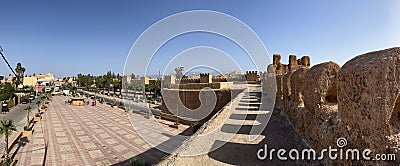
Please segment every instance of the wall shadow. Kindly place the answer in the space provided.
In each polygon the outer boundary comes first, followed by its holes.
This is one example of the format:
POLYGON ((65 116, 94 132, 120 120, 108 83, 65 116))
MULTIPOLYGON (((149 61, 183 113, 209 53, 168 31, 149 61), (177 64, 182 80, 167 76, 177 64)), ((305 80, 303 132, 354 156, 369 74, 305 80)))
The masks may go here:
MULTIPOLYGON (((221 143, 225 143, 222 147, 212 152, 208 153, 208 156, 214 159, 227 164, 236 165, 322 165, 319 161, 302 160, 296 161, 292 160, 282 161, 277 158, 276 153, 272 160, 270 160, 268 155, 266 160, 261 160, 257 158, 257 151, 267 145, 267 149, 280 149, 282 148, 288 151, 291 149, 297 149, 301 151, 302 149, 309 148, 302 140, 300 136, 296 133, 294 129, 289 123, 287 119, 281 115, 280 116, 279 110, 274 110, 270 120, 267 126, 263 131, 261 135, 264 136, 264 139, 256 144, 247 144, 227 142, 215 142, 214 145, 220 145, 221 143)), ((246 134, 250 133, 251 126, 245 125, 238 131, 238 134, 246 134)))

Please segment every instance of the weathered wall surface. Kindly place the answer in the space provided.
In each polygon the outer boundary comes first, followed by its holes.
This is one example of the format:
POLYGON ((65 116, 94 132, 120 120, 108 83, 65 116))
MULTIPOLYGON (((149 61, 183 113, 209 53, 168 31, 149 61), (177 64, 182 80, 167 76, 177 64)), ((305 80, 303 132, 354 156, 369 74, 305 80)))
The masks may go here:
POLYGON ((213 83, 218 82, 228 82, 227 78, 217 78, 213 77, 212 80, 213 83))
POLYGON ((276 108, 280 109, 292 123, 292 124, 308 143, 317 149, 326 148, 330 146, 335 145, 338 133, 337 124, 337 88, 337 74, 341 66, 333 62, 327 62, 313 66, 311 69, 305 66, 299 67, 299 69, 294 71, 290 71, 284 74, 276 76, 277 89, 276 102, 276 108))
POLYGON ((256 71, 246 71, 246 75, 245 75, 247 83, 248 82, 252 82, 257 83, 258 81, 258 72, 256 71))
MULTIPOLYGON (((282 75, 278 75, 277 77, 276 75, 276 85, 277 87, 276 94, 275 107, 279 109, 282 109, 283 107, 283 77, 282 75)), ((263 88, 265 87, 264 85, 263 88)))
MULTIPOLYGON (((299 134, 316 150, 321 150, 329 147, 338 148, 335 141, 342 136, 347 139, 347 143, 346 149, 352 149, 354 148, 362 150, 368 148, 373 151, 371 155, 389 153, 396 154, 396 159, 400 158, 398 150, 400 142, 400 47, 378 51, 358 56, 349 61, 342 67, 333 62, 322 63, 309 68, 309 57, 304 57, 296 61, 298 65, 296 70, 284 71, 280 69, 279 71, 273 70, 277 74, 276 79, 277 90, 275 107, 285 114, 299 134)), ((345 161, 339 161, 345 164, 369 164, 376 161, 354 160, 345 161)), ((280 62, 275 60, 281 57, 274 57, 274 62, 273 67, 281 65, 280 62)), ((290 69, 296 68, 296 65, 289 65, 290 69)), ((294 63, 295 57, 292 56, 290 62, 294 63)), ((267 84, 262 86, 267 89, 267 84)), ((394 164, 391 161, 386 164, 394 164)))
POLYGON ((212 80, 212 74, 210 73, 200 73, 200 83, 212 83, 213 78, 212 80))
POLYGON ((312 145, 318 149, 326 148, 336 144, 337 134, 337 88, 337 74, 341 66, 333 62, 327 62, 320 64, 316 65, 306 72, 305 77, 305 82, 306 86, 304 87, 303 94, 304 94, 303 99, 305 107, 305 111, 310 115, 308 128, 310 128, 306 137, 312 145))
POLYGON ((202 89, 206 87, 208 87, 212 89, 230 89, 233 83, 231 82, 215 82, 211 83, 203 83, 185 84, 179 84, 171 85, 171 88, 174 89, 202 89))
MULTIPOLYGON (((229 89, 213 89, 209 91, 201 91, 201 89, 192 90, 174 89, 162 89, 163 96, 162 111, 161 118, 174 121, 176 120, 176 116, 171 116, 173 111, 180 110, 186 110, 182 107, 196 111, 200 111, 210 113, 207 117, 201 120, 206 121, 225 106, 226 104, 230 102, 232 98, 236 96, 241 90, 229 89), (204 93, 202 95, 204 100, 210 100, 214 98, 210 97, 215 94, 216 98, 215 104, 212 110, 208 110, 198 109, 202 104, 199 99, 200 93, 204 93), (179 93, 179 99, 174 98, 174 94, 179 93), (178 102, 182 102, 183 105, 179 105, 178 102), (168 102, 168 108, 165 103, 168 102), (173 117, 174 119, 169 118, 173 117)), ((178 112, 179 118, 180 123, 187 124, 191 125, 197 123, 198 121, 190 119, 193 117, 185 115, 183 112, 178 112)), ((204 107, 207 109, 212 107, 204 107)), ((210 102, 205 101, 206 104, 210 102)), ((196 114, 195 112, 192 114, 196 114)))
MULTIPOLYGON (((339 106, 339 116, 342 122, 343 128, 341 135, 346 135, 351 141, 350 146, 360 148, 371 148, 377 153, 381 153, 396 152, 400 143, 400 127, 400 106, 399 100, 400 84, 400 47, 369 53, 356 57, 345 64, 340 71, 338 76, 339 82, 338 94, 339 106)), ((396 156, 398 160, 400 156, 396 156)))

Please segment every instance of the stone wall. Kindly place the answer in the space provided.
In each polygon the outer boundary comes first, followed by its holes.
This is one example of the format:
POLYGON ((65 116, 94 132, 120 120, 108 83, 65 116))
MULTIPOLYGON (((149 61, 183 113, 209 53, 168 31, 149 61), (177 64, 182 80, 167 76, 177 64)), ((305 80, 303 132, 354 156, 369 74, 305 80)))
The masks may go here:
POLYGON ((227 78, 212 78, 212 73, 201 73, 199 79, 182 79, 176 84, 162 90, 163 101, 162 106, 161 118, 173 121, 179 120, 179 123, 191 125, 202 121, 206 121, 222 108, 229 102, 230 102, 232 97, 236 96, 239 92, 239 90, 232 89, 232 82, 227 82, 227 78), (200 102, 200 97, 203 96, 202 99, 203 103, 200 102), (205 112, 209 116, 202 116, 205 112), (198 115, 203 118, 194 118, 198 115), (215 107, 211 105, 215 103, 215 107))
POLYGON ((249 82, 253 82, 257 83, 258 81, 258 76, 257 71, 246 71, 246 81, 249 82))
POLYGON ((179 84, 183 84, 196 83, 200 83, 200 79, 180 79, 182 80, 178 80, 177 83, 179 84))
POLYGON ((308 56, 304 56, 298 60, 296 55, 289 55, 289 64, 282 64, 281 61, 281 55, 279 54, 273 54, 273 64, 270 64, 268 67, 269 72, 275 72, 276 75, 280 75, 288 73, 290 71, 294 71, 300 68, 310 68, 310 57, 308 56))
POLYGON ((179 123, 190 125, 200 122, 199 120, 193 119, 193 117, 186 114, 189 111, 183 111, 179 112, 181 110, 189 109, 193 111, 192 114, 202 114, 201 112, 197 113, 194 111, 199 111, 207 113, 209 115, 204 118, 203 117, 201 121, 206 121, 210 118, 217 112, 223 108, 224 106, 230 102, 232 98, 236 96, 241 90, 229 89, 214 89, 206 91, 201 91, 201 89, 192 90, 176 89, 163 89, 162 94, 163 92, 163 96, 162 111, 161 118, 173 121, 176 121, 176 114, 180 115, 179 116, 179 123), (215 107, 211 108, 213 109, 208 111, 209 107, 203 107, 203 110, 200 106, 203 104, 210 104, 207 102, 215 102, 215 107), (203 100, 209 100, 214 99, 210 96, 215 94, 216 98, 216 101, 204 101, 207 103, 201 103, 199 97, 201 96, 200 93, 203 93, 203 100), (179 93, 179 99, 174 98, 176 93, 179 93), (181 101, 183 105, 177 104, 181 101), (165 102, 168 102, 168 108, 167 106, 165 102))
MULTIPOLYGON (((368 148, 374 149, 374 152, 381 153, 396 153, 400 145, 400 108, 399 96, 400 92, 400 47, 380 51, 368 53, 354 58, 346 63, 339 72, 338 78, 339 86, 338 90, 339 112, 339 116, 341 120, 343 129, 340 135, 347 135, 351 141, 350 147, 368 148)), ((399 154, 395 158, 400 159, 399 154)))
POLYGON ((227 78, 212 78, 212 81, 213 83, 218 82, 228 82, 227 78))
MULTIPOLYGON (((378 153, 381 154, 389 153, 396 154, 397 160, 400 156, 398 150, 400 146, 400 54, 400 47, 373 52, 358 56, 347 62, 341 67, 337 64, 333 62, 322 63, 309 68, 309 57, 304 57, 297 60, 298 68, 293 70, 296 66, 290 64, 294 62, 295 57, 292 56, 289 64, 290 70, 285 72, 279 69, 279 61, 280 57, 274 56, 274 64, 271 65, 276 69, 276 99, 275 108, 281 111, 289 120, 300 135, 309 143, 311 147, 319 151, 330 147, 337 148, 337 139, 343 137, 347 139, 347 145, 344 149, 360 149, 360 151, 367 148, 372 150, 371 156, 378 153)), ((378 164, 374 161, 355 160, 341 160, 340 163, 348 165, 363 165, 378 164)), ((384 164, 394 164, 391 161, 384 164)), ((326 163, 336 162, 327 160, 326 163)), ((264 89, 269 85, 263 85, 264 89)))
POLYGON ((200 83, 212 83, 212 74, 210 73, 200 73, 200 83))
POLYGON ((182 84, 172 85, 171 88, 174 89, 202 89, 206 87, 208 87, 212 89, 230 89, 233 83, 231 82, 214 82, 212 83, 198 83, 182 84))
POLYGON ((175 84, 176 80, 176 79, 175 75, 164 75, 163 83, 167 85, 171 85, 175 84))

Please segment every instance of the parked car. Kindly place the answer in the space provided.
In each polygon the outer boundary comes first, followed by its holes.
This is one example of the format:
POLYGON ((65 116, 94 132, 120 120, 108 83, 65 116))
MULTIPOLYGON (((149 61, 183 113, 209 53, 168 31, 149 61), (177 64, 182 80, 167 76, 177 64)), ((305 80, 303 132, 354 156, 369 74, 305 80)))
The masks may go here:
POLYGON ((29 102, 29 100, 27 99, 23 99, 21 103, 24 104, 28 104, 29 102))

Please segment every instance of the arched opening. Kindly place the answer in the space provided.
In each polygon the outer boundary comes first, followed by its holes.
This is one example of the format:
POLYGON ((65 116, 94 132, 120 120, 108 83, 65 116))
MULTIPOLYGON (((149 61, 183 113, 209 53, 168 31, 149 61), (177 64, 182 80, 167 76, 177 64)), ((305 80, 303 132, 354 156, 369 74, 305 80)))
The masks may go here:
POLYGON ((400 97, 398 96, 395 103, 390 119, 389 123, 390 123, 391 128, 391 132, 394 132, 391 134, 396 134, 400 132, 400 97))
POLYGON ((328 90, 326 95, 325 97, 325 101, 329 103, 337 103, 337 90, 336 86, 331 86, 328 90))
POLYGON ((298 104, 298 107, 304 107, 304 103, 303 96, 302 92, 299 92, 298 101, 297 100, 298 104))

